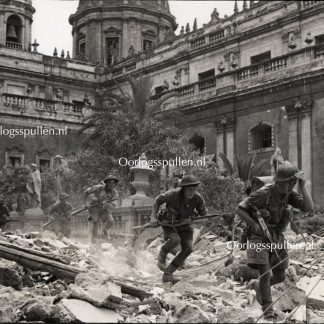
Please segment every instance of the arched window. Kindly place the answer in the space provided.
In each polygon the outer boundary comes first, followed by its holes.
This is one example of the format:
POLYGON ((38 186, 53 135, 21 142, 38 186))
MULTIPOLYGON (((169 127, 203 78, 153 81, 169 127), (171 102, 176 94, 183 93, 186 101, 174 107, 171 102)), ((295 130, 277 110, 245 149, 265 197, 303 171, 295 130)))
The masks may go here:
POLYGON ((18 49, 22 49, 22 22, 20 18, 16 15, 12 15, 7 19, 6 40, 6 46, 11 48, 18 49))
POLYGON ((197 134, 195 134, 189 141, 189 143, 193 145, 195 149, 199 151, 200 154, 203 154, 205 149, 205 139, 201 136, 197 134))
POLYGON ((272 142, 272 129, 271 125, 265 123, 261 123, 254 127, 250 130, 250 147, 252 151, 257 150, 269 148, 271 148, 273 143, 272 142))

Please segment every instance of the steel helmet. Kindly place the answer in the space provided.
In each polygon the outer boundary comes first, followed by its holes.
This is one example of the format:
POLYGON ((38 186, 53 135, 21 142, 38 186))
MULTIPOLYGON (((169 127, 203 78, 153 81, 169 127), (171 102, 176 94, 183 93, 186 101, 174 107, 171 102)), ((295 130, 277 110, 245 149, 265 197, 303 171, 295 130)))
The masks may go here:
POLYGON ((180 187, 191 186, 197 186, 202 183, 199 181, 198 180, 194 175, 184 175, 182 179, 180 184, 179 185, 180 187))
POLYGON ((118 178, 111 174, 110 174, 103 180, 106 184, 107 181, 112 180, 114 180, 117 184, 119 180, 118 179, 118 178))
POLYGON ((297 178, 296 175, 299 171, 296 167, 289 163, 286 163, 279 166, 275 175, 273 179, 275 181, 287 181, 292 179, 297 178))

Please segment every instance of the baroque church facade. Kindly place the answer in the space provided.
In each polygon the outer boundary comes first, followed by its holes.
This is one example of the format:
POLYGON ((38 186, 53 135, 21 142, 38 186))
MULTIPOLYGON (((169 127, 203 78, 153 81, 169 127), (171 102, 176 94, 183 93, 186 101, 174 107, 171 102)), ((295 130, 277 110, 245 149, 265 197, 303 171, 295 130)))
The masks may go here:
POLYGON ((109 105, 102 105, 102 96, 105 91, 114 91, 115 80, 128 91, 127 75, 151 77, 154 81, 152 101, 169 91, 175 91, 175 96, 162 105, 160 115, 180 109, 185 115, 188 122, 183 130, 202 153, 208 155, 223 154, 232 162, 234 157, 245 158, 255 155, 255 163, 269 161, 276 149, 280 148, 284 159, 290 161, 303 170, 309 180, 308 185, 316 203, 321 205, 324 192, 324 55, 324 1, 244 1, 242 10, 238 9, 237 1, 228 2, 234 9, 232 16, 220 18, 216 8, 211 14, 211 20, 198 29, 196 24, 183 26, 178 37, 174 33, 178 26, 166 0, 79 0, 77 11, 68 18, 72 27, 73 49, 72 54, 54 52, 53 56, 43 55, 37 51, 38 44, 30 38, 34 9, 31 0, 0 0, 0 124, 3 129, 22 129, 40 126, 46 130, 61 129, 66 130, 59 136, 6 136, 0 132, 0 166, 36 162, 41 167, 53 167, 53 157, 57 154, 65 156, 76 153, 80 145, 79 131, 83 118, 97 109, 109 109, 109 105))

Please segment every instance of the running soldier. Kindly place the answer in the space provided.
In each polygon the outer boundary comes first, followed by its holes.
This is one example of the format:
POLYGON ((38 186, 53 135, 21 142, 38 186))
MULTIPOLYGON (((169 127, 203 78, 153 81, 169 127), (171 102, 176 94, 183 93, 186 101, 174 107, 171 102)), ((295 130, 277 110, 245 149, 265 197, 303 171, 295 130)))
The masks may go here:
POLYGON ((254 192, 239 204, 236 212, 248 225, 247 263, 251 267, 259 270, 260 276, 259 282, 255 282, 255 287, 259 301, 262 306, 265 318, 274 318, 276 315, 272 305, 271 286, 285 281, 285 269, 289 266, 288 253, 284 245, 284 232, 289 223, 289 217, 287 205, 290 205, 305 212, 312 212, 314 208, 313 202, 311 197, 307 191, 303 174, 297 168, 286 162, 286 163, 279 166, 273 180, 275 182, 266 185, 254 192), (267 238, 257 217, 257 212, 260 212, 270 232, 272 241, 278 245, 273 250, 269 246, 270 240, 267 238), (298 180, 301 195, 293 190, 298 180), (270 270, 272 267, 272 277, 270 270))

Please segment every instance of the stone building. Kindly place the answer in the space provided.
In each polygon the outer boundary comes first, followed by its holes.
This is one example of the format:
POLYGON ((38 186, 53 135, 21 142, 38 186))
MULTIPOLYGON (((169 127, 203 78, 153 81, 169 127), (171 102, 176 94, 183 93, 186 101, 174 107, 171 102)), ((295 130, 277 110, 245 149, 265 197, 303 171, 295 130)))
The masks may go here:
POLYGON ((155 100, 166 90, 176 90, 176 96, 165 103, 160 114, 181 108, 189 122, 185 131, 203 154, 212 155, 222 153, 232 162, 234 155, 243 158, 256 154, 256 163, 269 160, 278 146, 283 156, 303 169, 310 180, 308 184, 317 203, 321 204, 324 191, 324 130, 324 2, 317 1, 244 1, 242 10, 238 10, 237 1, 232 1, 234 11, 232 16, 221 18, 216 8, 211 14, 211 20, 197 30, 197 25, 182 27, 178 37, 173 33, 177 27, 166 0, 109 0, 80 0, 78 9, 69 19, 72 26, 73 40, 73 54, 64 53, 47 56, 37 52, 37 42, 31 40, 30 29, 34 10, 30 0, 0 0, 0 113, 1 125, 10 128, 24 128, 39 125, 50 128, 67 128, 68 135, 58 136, 0 137, 0 165, 35 161, 52 165, 52 157, 59 153, 65 155, 76 152, 80 142, 77 131, 82 123, 83 116, 103 107, 99 106, 100 96, 105 88, 114 91, 113 79, 127 89, 126 77, 128 73, 135 76, 146 75, 154 79, 154 94, 151 99, 155 100))

